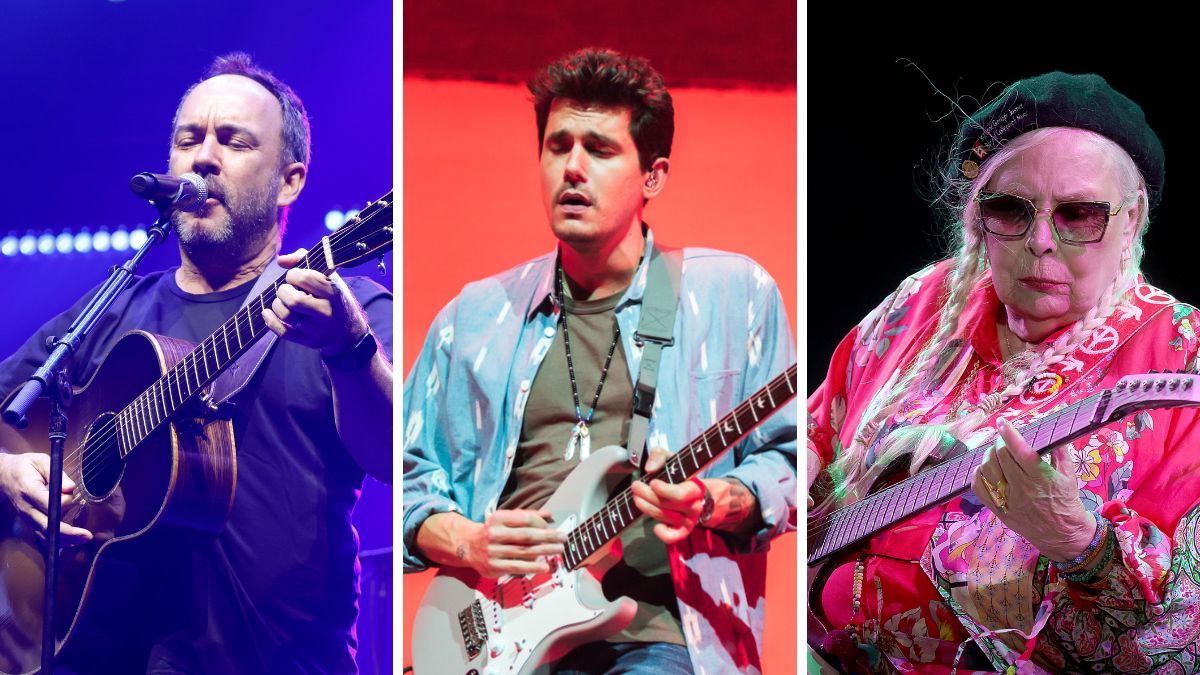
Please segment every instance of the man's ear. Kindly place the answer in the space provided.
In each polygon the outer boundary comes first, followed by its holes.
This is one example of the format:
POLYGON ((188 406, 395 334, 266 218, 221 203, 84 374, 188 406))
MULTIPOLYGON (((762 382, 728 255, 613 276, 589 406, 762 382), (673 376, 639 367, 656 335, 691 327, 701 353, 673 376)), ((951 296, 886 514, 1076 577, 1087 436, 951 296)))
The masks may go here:
POLYGON ((302 191, 306 181, 307 169, 304 163, 294 162, 285 166, 280 173, 280 183, 281 187, 277 201, 277 207, 286 207, 293 203, 302 191))
POLYGON ((665 187, 667 180, 669 169, 669 159, 661 157, 654 161, 649 171, 644 173, 643 195, 644 199, 650 199, 659 195, 665 187))

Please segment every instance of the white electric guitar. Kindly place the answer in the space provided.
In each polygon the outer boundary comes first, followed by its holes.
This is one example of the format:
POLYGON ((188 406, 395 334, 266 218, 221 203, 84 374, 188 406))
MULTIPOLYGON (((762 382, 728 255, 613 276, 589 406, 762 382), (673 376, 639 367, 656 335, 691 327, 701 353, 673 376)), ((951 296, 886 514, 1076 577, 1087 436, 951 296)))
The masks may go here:
MULTIPOLYGON (((568 534, 564 554, 550 559, 550 572, 536 575, 485 580, 469 568, 442 568, 431 584, 416 615, 412 638, 414 675, 526 675, 549 672, 552 664, 578 645, 605 639, 630 624, 636 611, 636 602, 626 596, 609 601, 602 592, 600 578, 615 560, 605 556, 610 543, 641 515, 628 488, 608 499, 613 484, 631 469, 626 448, 610 445, 593 454, 568 475, 543 508, 553 513, 552 522, 568 534)), ((751 432, 756 426, 795 397, 797 365, 793 365, 670 458, 659 472, 638 479, 645 483, 657 478, 675 484, 685 482, 751 432)))

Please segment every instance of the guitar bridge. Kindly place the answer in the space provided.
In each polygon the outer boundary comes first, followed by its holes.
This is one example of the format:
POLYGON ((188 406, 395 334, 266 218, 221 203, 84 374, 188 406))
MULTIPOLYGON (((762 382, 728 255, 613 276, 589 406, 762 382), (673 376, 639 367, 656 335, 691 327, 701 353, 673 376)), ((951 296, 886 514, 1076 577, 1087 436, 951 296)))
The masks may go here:
POLYGON ((483 649, 487 640, 487 628, 484 619, 482 607, 479 600, 475 600, 471 605, 458 613, 460 626, 469 661, 475 659, 483 649))

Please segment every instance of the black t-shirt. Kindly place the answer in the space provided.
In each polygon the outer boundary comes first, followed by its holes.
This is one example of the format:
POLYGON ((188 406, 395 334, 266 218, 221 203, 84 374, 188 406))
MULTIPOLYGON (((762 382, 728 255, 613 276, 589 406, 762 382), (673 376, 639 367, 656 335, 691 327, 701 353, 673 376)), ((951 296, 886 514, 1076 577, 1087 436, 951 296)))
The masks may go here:
MULTIPOLYGON (((355 672, 353 628, 357 612, 357 536, 350 518, 365 475, 340 440, 335 427, 330 383, 317 351, 280 339, 244 391, 237 396, 232 420, 237 451, 237 475, 234 503, 226 526, 216 539, 201 539, 191 559, 191 587, 164 602, 189 605, 187 628, 165 637, 173 661, 201 666, 205 673, 355 672)), ((73 358, 72 382, 85 384, 113 343, 134 328, 196 343, 205 338, 237 310, 250 291, 253 281, 223 292, 198 295, 186 293, 175 284, 174 269, 137 278, 106 313, 73 358)), ((81 302, 47 323, 14 354, 0 364, 0 400, 19 386, 47 356, 45 337, 63 334, 85 303, 81 302)), ((368 278, 348 277, 347 284, 365 310, 382 349, 392 354, 392 294, 368 278)), ((391 419, 374 421, 382 433, 391 434, 391 419)))

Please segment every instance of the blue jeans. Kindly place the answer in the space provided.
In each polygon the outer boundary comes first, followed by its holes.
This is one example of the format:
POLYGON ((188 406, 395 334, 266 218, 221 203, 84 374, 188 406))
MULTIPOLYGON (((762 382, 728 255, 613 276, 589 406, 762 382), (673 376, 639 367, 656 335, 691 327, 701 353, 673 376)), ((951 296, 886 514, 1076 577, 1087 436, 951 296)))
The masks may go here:
POLYGON ((582 646, 569 653, 557 666, 554 675, 597 675, 601 673, 608 675, 693 675, 693 669, 686 646, 667 643, 619 643, 597 642, 582 646))

